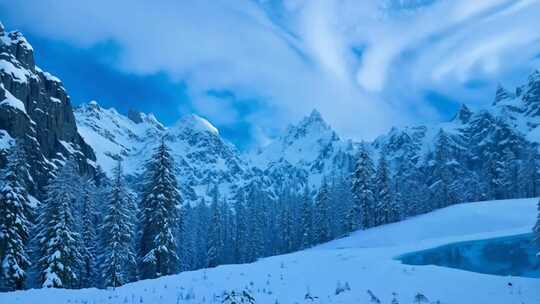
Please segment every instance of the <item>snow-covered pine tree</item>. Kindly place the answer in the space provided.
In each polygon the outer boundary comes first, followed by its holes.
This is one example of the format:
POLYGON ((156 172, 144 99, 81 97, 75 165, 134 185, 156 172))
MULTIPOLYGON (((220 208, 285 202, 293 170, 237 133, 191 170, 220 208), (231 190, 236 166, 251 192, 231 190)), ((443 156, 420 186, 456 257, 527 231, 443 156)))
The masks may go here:
POLYGON ((24 150, 17 142, 9 151, 6 167, 0 171, 0 286, 0 291, 5 291, 23 289, 27 275, 26 271, 30 264, 27 246, 31 224, 29 220, 29 216, 33 211, 26 188, 26 180, 30 180, 24 150))
POLYGON ((75 162, 69 159, 47 187, 46 200, 42 205, 39 213, 35 239, 37 243, 37 262, 38 282, 42 287, 65 288, 80 288, 80 281, 78 275, 81 271, 82 263, 80 248, 81 241, 73 215, 73 206, 77 198, 75 194, 80 193, 80 189, 76 190, 76 185, 80 185, 75 162))
POLYGON ((226 263, 229 264, 234 262, 234 219, 230 205, 229 201, 224 196, 221 201, 220 206, 222 217, 222 240, 221 242, 223 247, 222 252, 222 263, 226 263))
POLYGON ((351 192, 350 180, 343 175, 335 176, 334 175, 331 189, 330 210, 331 234, 332 238, 340 236, 349 231, 347 226, 348 214, 351 209, 351 205, 352 201, 351 192))
POLYGON ((323 179, 321 186, 315 198, 314 211, 313 219, 314 239, 316 243, 322 243, 330 240, 330 229, 329 206, 330 204, 329 199, 329 195, 328 184, 325 177, 323 179))
POLYGON ((190 204, 185 204, 181 210, 181 221, 179 225, 179 233, 177 245, 180 253, 179 255, 181 263, 180 270, 183 271, 191 270, 195 268, 195 246, 196 242, 195 235, 195 225, 196 227, 195 213, 193 209, 190 204))
POLYGON ((118 287, 130 281, 131 277, 131 272, 135 265, 136 261, 132 246, 133 230, 133 211, 129 209, 131 208, 129 193, 125 185, 123 174, 122 165, 119 160, 113 172, 113 178, 106 205, 106 209, 101 230, 101 241, 100 264, 101 276, 104 286, 118 287))
POLYGON ((538 196, 538 187, 540 183, 540 175, 538 171, 538 153, 537 148, 533 146, 528 148, 525 153, 525 159, 522 163, 521 168, 519 172, 520 190, 521 194, 525 197, 534 197, 538 196))
POLYGON ((539 255, 540 257, 540 200, 537 204, 537 210, 538 212, 537 219, 536 223, 533 228, 533 241, 539 251, 537 255, 539 255))
POLYGON ((450 139, 447 133, 442 129, 440 129, 437 135, 437 139, 435 145, 435 150, 433 154, 433 160, 431 168, 431 176, 429 185, 432 201, 434 205, 433 208, 441 208, 449 205, 453 199, 451 195, 450 186, 452 179, 452 175, 450 167, 454 160, 452 152, 450 149, 451 145, 450 139))
POLYGON ((175 232, 177 232, 181 199, 174 171, 175 167, 173 159, 163 138, 145 167, 145 183, 140 205, 141 223, 141 235, 139 245, 140 274, 142 279, 154 278, 175 273, 179 266, 179 259, 177 253, 175 232))
POLYGON ((207 267, 208 257, 207 259, 208 239, 208 224, 211 220, 210 211, 204 198, 201 198, 198 204, 194 209, 194 215, 195 219, 194 224, 195 225, 194 229, 196 242, 194 250, 195 252, 195 269, 207 267))
POLYGON ((247 201, 249 205, 247 207, 247 220, 249 229, 247 247, 248 256, 247 261, 251 262, 264 255, 265 245, 264 232, 265 215, 264 198, 262 194, 259 190, 259 186, 256 182, 252 182, 248 185, 247 194, 247 201))
POLYGON ((83 181, 81 189, 82 193, 81 198, 81 224, 82 226, 80 230, 81 238, 82 243, 80 247, 82 264, 81 271, 79 274, 80 282, 81 287, 86 288, 96 286, 97 280, 96 264, 97 250, 96 219, 95 199, 97 191, 94 183, 92 179, 88 178, 83 181))
POLYGON ((219 192, 217 186, 215 186, 212 192, 212 201, 210 209, 211 215, 211 220, 209 224, 208 243, 207 256, 208 260, 207 265, 209 268, 218 266, 220 264, 223 246, 222 239, 222 216, 220 212, 219 199, 219 192))
POLYGON ((486 179, 486 183, 488 192, 487 199, 504 199, 504 182, 503 178, 504 174, 504 162, 501 161, 501 155, 496 151, 492 151, 494 152, 489 153, 484 166, 484 175, 486 179))
POLYGON ((311 192, 308 184, 306 182, 306 186, 304 188, 304 192, 302 198, 301 214, 300 221, 300 237, 301 235, 300 247, 303 249, 307 248, 311 246, 313 241, 313 205, 311 197, 311 192))
POLYGON ((382 153, 379 158, 378 164, 375 177, 375 187, 376 191, 375 195, 376 199, 376 208, 375 213, 376 217, 375 221, 375 225, 387 224, 396 220, 394 212, 396 211, 392 204, 394 203, 390 187, 390 175, 387 162, 385 157, 382 153))
POLYGON ((395 174, 393 178, 394 190, 395 199, 400 209, 400 218, 404 218, 418 213, 418 203, 415 198, 415 192, 418 187, 417 182, 415 179, 415 169, 410 157, 406 156, 399 160, 395 174))
POLYGON ((375 199, 373 190, 374 166, 372 161, 364 144, 360 148, 357 164, 352 175, 352 186, 353 202, 351 210, 349 214, 349 219, 351 231, 360 228, 368 228, 373 226, 375 222, 375 215, 374 211, 375 207, 375 199))
POLYGON ((280 224, 279 223, 280 228, 281 244, 281 248, 277 248, 277 252, 284 253, 288 253, 294 250, 294 246, 293 242, 294 238, 293 224, 292 215, 292 201, 290 201, 290 195, 286 195, 282 194, 279 204, 279 208, 281 209, 280 224))
POLYGON ((513 198, 519 196, 518 167, 518 160, 516 156, 512 150, 508 147, 503 150, 502 157, 503 166, 502 183, 502 187, 504 190, 504 194, 505 198, 513 198))
POLYGON ((247 258, 247 252, 246 248, 247 238, 247 229, 245 199, 245 192, 240 188, 236 194, 234 209, 235 213, 234 250, 235 261, 238 263, 246 262, 247 258))

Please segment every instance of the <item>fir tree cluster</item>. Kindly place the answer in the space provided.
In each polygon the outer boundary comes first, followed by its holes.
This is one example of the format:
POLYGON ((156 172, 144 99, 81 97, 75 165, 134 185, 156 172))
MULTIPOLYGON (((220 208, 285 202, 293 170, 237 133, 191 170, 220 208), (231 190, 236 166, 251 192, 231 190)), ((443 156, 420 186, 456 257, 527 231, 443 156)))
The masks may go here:
MULTIPOLYGON (((10 151, 6 167, 1 170, 0 205, 0 289, 13 290, 31 287, 74 288, 97 287, 115 287, 140 279, 150 279, 183 271, 212 267, 224 264, 252 262, 259 258, 307 248, 342 236, 359 229, 365 229, 394 222, 436 209, 467 201, 535 196, 537 192, 537 157, 535 149, 523 150, 528 152, 517 156, 508 149, 498 150, 486 148, 484 163, 472 170, 459 157, 459 151, 452 150, 451 138, 440 131, 434 151, 421 161, 405 157, 390 163, 382 154, 374 161, 367 145, 360 146, 352 173, 321 177, 319 189, 311 189, 306 176, 285 183, 273 192, 263 190, 264 179, 255 178, 245 185, 240 185, 228 196, 220 191, 219 185, 209 185, 207 195, 195 204, 184 204, 176 177, 174 161, 164 139, 145 166, 140 183, 129 185, 124 176, 121 161, 117 164, 110 179, 100 170, 93 178, 81 177, 75 162, 68 159, 51 180, 41 204, 27 193, 32 181, 25 163, 24 149, 17 145, 10 151)), ((540 213, 539 220, 533 229, 535 242, 540 246, 540 213)))
POLYGON ((174 163, 167 147, 163 141, 146 166, 144 191, 139 194, 132 192, 126 183, 122 168, 122 162, 118 162, 110 179, 100 169, 94 177, 81 177, 75 161, 67 159, 47 186, 45 199, 40 203, 26 192, 32 182, 25 164, 25 153, 18 144, 9 153, 7 166, 1 171, 2 181, 0 192, 0 257, 2 261, 0 272, 1 290, 14 290, 33 287, 72 288, 101 287, 116 287, 135 280, 153 278, 178 272, 179 262, 176 245, 179 226, 181 198, 173 171, 174 163))

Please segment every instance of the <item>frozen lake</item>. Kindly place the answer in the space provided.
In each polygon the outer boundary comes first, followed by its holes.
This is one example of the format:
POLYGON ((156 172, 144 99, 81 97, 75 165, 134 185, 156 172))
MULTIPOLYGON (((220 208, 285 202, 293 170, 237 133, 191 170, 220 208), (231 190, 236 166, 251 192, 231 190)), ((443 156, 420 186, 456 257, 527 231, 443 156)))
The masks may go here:
POLYGON ((481 273, 505 276, 517 276, 535 278, 540 278, 540 258, 535 255, 538 251, 531 242, 532 238, 532 234, 522 234, 520 235, 455 243, 421 251, 409 253, 398 257, 404 264, 413 265, 434 265, 471 271, 481 273))

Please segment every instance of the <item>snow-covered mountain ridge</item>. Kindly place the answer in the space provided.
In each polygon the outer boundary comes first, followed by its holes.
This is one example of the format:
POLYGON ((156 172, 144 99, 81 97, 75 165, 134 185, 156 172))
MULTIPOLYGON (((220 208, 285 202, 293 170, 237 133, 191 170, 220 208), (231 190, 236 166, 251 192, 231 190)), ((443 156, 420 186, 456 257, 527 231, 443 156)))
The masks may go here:
MULTIPOLYGON (((398 159, 408 158, 416 160, 420 160, 428 154, 434 151, 435 143, 442 133, 451 137, 451 143, 457 154, 468 153, 470 158, 478 157, 473 150, 481 148, 493 140, 505 141, 501 138, 494 138, 501 136, 531 143, 535 145, 540 142, 540 94, 540 72, 535 71, 530 74, 527 84, 517 87, 514 94, 500 86, 497 89, 493 102, 490 107, 474 112, 463 104, 451 121, 432 125, 423 125, 401 128, 393 128, 390 132, 375 139, 372 145, 375 149, 391 158, 398 159)), ((519 147, 510 147, 516 155, 520 155, 519 147)), ((500 153, 506 147, 500 147, 500 153)))
POLYGON ((191 201, 195 201, 198 197, 206 195, 215 184, 226 194, 243 180, 247 179, 248 167, 235 148, 220 137, 218 131, 205 119, 193 114, 185 116, 174 125, 168 128, 159 123, 152 114, 147 114, 130 111, 129 118, 119 113, 114 109, 104 109, 95 101, 76 107, 75 112, 79 131, 85 139, 96 151, 97 161, 106 173, 110 173, 117 160, 123 160, 125 171, 127 175, 137 175, 141 173, 144 165, 153 148, 164 138, 167 140, 177 164, 177 175, 182 184, 184 197, 191 201))
MULTIPOLYGON (((177 174, 182 186, 183 196, 190 202, 206 196, 215 185, 228 198, 234 197, 237 189, 254 182, 271 196, 286 188, 301 191, 306 183, 316 190, 324 177, 331 179, 350 175, 360 143, 340 137, 316 110, 296 124, 290 126, 270 144, 248 154, 242 154, 231 144, 222 138, 218 130, 209 121, 194 114, 185 116, 172 126, 166 128, 154 115, 131 111, 126 116, 113 109, 105 109, 96 102, 84 103, 72 111, 69 97, 60 80, 35 66, 32 47, 20 32, 5 32, 2 26, 0 30, 0 151, 6 151, 16 139, 25 139, 31 157, 32 171, 39 188, 43 187, 56 167, 69 157, 75 157, 85 174, 91 172, 97 164, 109 173, 117 159, 122 159, 127 174, 137 177, 152 150, 163 136, 170 143, 177 165, 177 174)), ((394 128, 366 145, 375 160, 382 153, 388 158, 394 169, 407 158, 415 166, 428 166, 433 157, 437 143, 444 139, 451 158, 465 165, 468 170, 476 170, 487 156, 507 150, 523 160, 530 148, 540 142, 540 72, 531 73, 527 83, 511 91, 498 87, 491 107, 473 112, 464 104, 451 121, 436 124, 394 128)))
MULTIPOLYGON (((206 195, 215 184, 228 196, 233 196, 236 188, 257 180, 271 192, 293 184, 300 190, 307 181, 312 188, 318 188, 323 177, 347 176, 352 169, 358 148, 361 144, 351 140, 343 139, 325 122, 321 114, 315 110, 295 125, 288 126, 283 134, 266 146, 246 155, 240 154, 237 149, 221 137, 218 130, 205 119, 193 114, 182 118, 174 125, 167 128, 157 121, 153 115, 130 111, 129 118, 112 109, 104 109, 94 102, 80 106, 74 111, 79 131, 83 137, 96 151, 98 163, 108 172, 115 160, 121 158, 125 160, 128 174, 137 174, 151 149, 157 144, 159 138, 164 137, 169 140, 179 168, 178 177, 187 187, 186 192, 191 199, 206 195)), ((418 166, 430 159, 441 136, 448 136, 448 146, 456 160, 462 160, 474 167, 476 162, 480 162, 482 153, 490 151, 490 143, 497 145, 507 143, 499 152, 508 147, 517 155, 523 154, 528 145, 540 142, 540 89, 540 73, 535 72, 530 75, 528 83, 517 88, 515 93, 510 93, 501 87, 497 90, 493 105, 485 109, 474 112, 463 104, 452 120, 436 124, 396 128, 366 144, 375 160, 382 152, 394 165, 407 158, 418 166)))

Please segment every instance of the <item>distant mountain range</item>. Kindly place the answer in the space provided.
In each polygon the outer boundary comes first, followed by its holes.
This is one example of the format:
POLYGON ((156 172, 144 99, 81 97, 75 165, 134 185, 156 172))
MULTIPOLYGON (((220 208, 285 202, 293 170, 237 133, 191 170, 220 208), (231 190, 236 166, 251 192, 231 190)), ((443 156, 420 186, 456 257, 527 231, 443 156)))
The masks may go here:
MULTIPOLYGON (((191 202, 208 196, 214 185, 218 185, 222 194, 232 198, 237 188, 255 181, 272 196, 279 189, 293 185, 299 192, 307 182, 313 188, 317 189, 323 177, 344 176, 351 172, 360 143, 341 138, 324 120, 320 113, 315 110, 297 124, 289 126, 282 135, 268 145, 248 154, 243 154, 221 137, 219 131, 207 120, 196 115, 185 116, 172 126, 166 127, 152 115, 133 111, 125 115, 113 109, 104 108, 94 101, 72 108, 69 96, 59 79, 40 69, 34 63, 32 47, 20 32, 7 32, 0 25, 0 156, 0 167, 5 160, 5 153, 16 139, 26 146, 34 180, 32 192, 38 197, 52 174, 68 158, 76 159, 83 174, 94 174, 99 165, 108 174, 117 159, 123 160, 126 173, 134 177, 141 173, 143 165, 155 145, 163 136, 170 145, 177 163, 177 175, 181 183, 184 198, 191 202)), ((418 167, 429 160, 439 137, 447 135, 449 148, 456 160, 462 160, 472 170, 481 165, 483 153, 495 144, 502 152, 506 147, 516 154, 524 153, 523 146, 514 144, 522 142, 535 145, 540 139, 540 73, 536 71, 530 75, 527 83, 512 91, 499 87, 494 97, 485 97, 494 100, 489 108, 474 112, 464 105, 459 110, 451 121, 434 124, 392 129, 366 145, 375 159, 382 152, 390 161, 393 168, 406 158, 418 167)))

